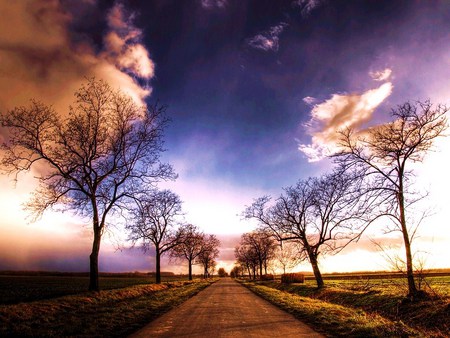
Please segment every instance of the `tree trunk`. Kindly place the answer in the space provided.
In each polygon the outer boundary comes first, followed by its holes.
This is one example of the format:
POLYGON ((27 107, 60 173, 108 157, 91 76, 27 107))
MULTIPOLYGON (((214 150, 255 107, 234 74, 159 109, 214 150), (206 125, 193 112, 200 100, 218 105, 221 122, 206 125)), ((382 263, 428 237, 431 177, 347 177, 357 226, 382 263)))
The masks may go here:
POLYGON ((160 284, 161 282, 161 275, 160 258, 160 252, 158 247, 156 247, 156 284, 160 284))
POLYGON ((408 296, 412 298, 417 294, 417 290, 414 279, 413 263, 411 249, 411 245, 407 228, 406 221, 404 204, 403 187, 401 181, 400 186, 400 191, 398 194, 398 198, 400 217, 401 228, 405 247, 407 273, 408 291, 408 296))
POLYGON ((259 263, 259 271, 260 275, 259 277, 261 280, 263 273, 263 264, 262 259, 259 263))
POLYGON ((317 255, 313 252, 309 252, 309 259, 311 264, 318 288, 322 288, 324 286, 324 282, 318 265, 317 255))
POLYGON ((99 284, 99 278, 98 259, 100 247, 101 237, 101 231, 98 225, 98 220, 96 223, 94 220, 94 238, 92 247, 92 251, 90 255, 90 262, 89 285, 89 291, 100 291, 99 284))
POLYGON ((188 260, 189 270, 189 279, 191 282, 192 278, 192 260, 190 259, 188 260))

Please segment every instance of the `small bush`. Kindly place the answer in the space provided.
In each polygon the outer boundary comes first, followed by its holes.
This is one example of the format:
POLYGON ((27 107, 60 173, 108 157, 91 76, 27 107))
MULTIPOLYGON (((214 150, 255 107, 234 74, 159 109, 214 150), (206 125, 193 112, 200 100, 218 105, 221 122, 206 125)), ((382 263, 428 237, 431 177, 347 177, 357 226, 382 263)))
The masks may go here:
POLYGON ((304 275, 305 274, 297 273, 288 273, 286 274, 282 274, 281 278, 281 282, 285 284, 296 283, 304 283, 305 278, 304 275))
POLYGON ((265 274, 263 275, 262 275, 260 279, 263 281, 273 281, 275 279, 273 274, 265 274))

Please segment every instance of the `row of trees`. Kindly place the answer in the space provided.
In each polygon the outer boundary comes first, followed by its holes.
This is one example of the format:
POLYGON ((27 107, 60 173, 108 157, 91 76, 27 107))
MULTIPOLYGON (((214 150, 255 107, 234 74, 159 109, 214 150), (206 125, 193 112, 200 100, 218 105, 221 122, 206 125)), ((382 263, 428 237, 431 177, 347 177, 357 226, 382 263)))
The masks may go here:
MULTIPOLYGON (((318 263, 319 256, 338 253, 350 243, 359 239, 368 226, 378 220, 384 221, 386 232, 400 231, 404 243, 406 268, 409 296, 413 298, 418 292, 414 278, 414 268, 411 243, 416 233, 418 224, 412 217, 415 213, 414 205, 425 196, 413 189, 414 178, 413 163, 422 162, 427 151, 431 150, 434 139, 443 134, 447 126, 447 107, 443 105, 433 106, 429 101, 414 104, 406 103, 392 110, 393 121, 369 129, 359 133, 349 128, 340 131, 339 151, 332 155, 335 165, 333 173, 298 181, 295 185, 283 189, 283 193, 274 200, 268 195, 257 199, 243 211, 246 219, 257 219, 260 230, 245 236, 270 235, 280 243, 293 242, 297 244, 299 249, 297 255, 301 259, 306 259, 310 262, 318 287, 324 286, 318 263)), ((240 247, 236 249, 237 262, 246 262, 244 253, 249 254, 247 241, 243 238, 240 247)))
POLYGON ((188 262, 189 280, 192 280, 192 265, 195 263, 203 266, 203 274, 205 278, 209 276, 212 270, 214 270, 219 252, 218 248, 221 244, 215 235, 207 235, 202 232, 194 225, 181 223, 181 219, 184 214, 182 210, 182 202, 179 196, 170 190, 155 190, 151 194, 139 197, 131 209, 130 216, 126 228, 129 232, 129 238, 134 245, 138 245, 146 252, 152 249, 155 249, 156 283, 161 283, 161 259, 162 255, 167 254, 173 259, 178 260, 185 260, 188 262))
MULTIPOLYGON (((0 115, 0 121, 5 138, 1 146, 2 152, 0 167, 3 173, 12 174, 16 181, 21 172, 32 171, 40 184, 25 207, 36 219, 49 209, 64 211, 69 210, 80 216, 87 218, 92 222, 93 240, 90 258, 90 290, 99 290, 98 269, 98 259, 102 237, 107 227, 116 224, 122 219, 130 233, 130 238, 135 244, 140 242, 146 250, 153 245, 156 250, 156 263, 160 282, 160 256, 180 245, 189 245, 189 232, 186 227, 174 232, 175 220, 181 213, 181 200, 170 191, 159 191, 155 188, 160 181, 173 180, 177 177, 171 165, 160 161, 163 150, 163 132, 168 122, 163 105, 139 106, 128 95, 114 90, 103 80, 89 79, 75 94, 75 101, 65 114, 59 114, 51 107, 35 100, 27 107, 19 107, 0 115)), ((203 258, 206 275, 217 255, 218 240, 212 237, 204 238, 202 254, 198 254, 198 262, 203 258)))

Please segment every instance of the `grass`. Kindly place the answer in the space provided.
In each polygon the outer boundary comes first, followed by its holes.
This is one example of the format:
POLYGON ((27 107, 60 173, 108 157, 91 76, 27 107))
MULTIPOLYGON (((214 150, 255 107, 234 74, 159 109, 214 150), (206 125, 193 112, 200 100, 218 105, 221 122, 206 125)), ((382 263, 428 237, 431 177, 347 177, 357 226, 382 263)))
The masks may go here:
POLYGON ((255 292, 309 324, 317 330, 333 337, 349 336, 354 337, 401 337, 405 336, 446 337, 450 336, 450 299, 449 295, 450 285, 450 277, 436 277, 427 279, 427 285, 432 286, 433 292, 428 291, 431 297, 424 301, 412 303, 405 300, 406 290, 404 284, 399 279, 361 280, 339 280, 327 281, 327 287, 318 290, 312 282, 308 281, 304 284, 295 284, 287 285, 276 282, 248 282, 243 284, 255 292))
POLYGON ((155 284, 139 285, 113 290, 106 290, 96 293, 83 293, 45 300, 9 305, 0 305, 0 337, 34 337, 38 336, 53 337, 69 336, 86 337, 121 337, 129 335, 160 315, 183 302, 211 284, 213 280, 196 280, 191 282, 187 281, 179 282, 167 282, 159 285, 155 284))
MULTIPOLYGON (((22 276, 0 275, 0 304, 12 304, 41 300, 69 295, 77 294, 88 290, 89 278, 84 276, 22 276)), ((100 277, 100 286, 102 290, 109 290, 136 285, 155 283, 155 277, 150 277, 142 276, 140 277, 100 277)), ((188 277, 163 277, 163 281, 186 280, 188 277)))

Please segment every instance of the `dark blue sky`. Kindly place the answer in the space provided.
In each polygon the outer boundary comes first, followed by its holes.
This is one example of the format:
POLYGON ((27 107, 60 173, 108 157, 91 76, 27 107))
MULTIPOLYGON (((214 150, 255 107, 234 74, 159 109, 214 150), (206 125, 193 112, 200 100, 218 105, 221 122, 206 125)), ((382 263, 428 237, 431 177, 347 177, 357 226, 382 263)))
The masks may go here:
POLYGON ((302 100, 306 97, 313 97, 320 103, 335 93, 362 93, 377 86, 368 74, 388 68, 393 70, 394 93, 379 107, 387 111, 390 107, 402 102, 431 96, 419 81, 430 73, 426 67, 402 70, 402 59, 426 62, 449 43, 450 2, 446 1, 248 1, 162 1, 125 1, 126 7, 135 13, 134 24, 143 30, 145 44, 155 65, 155 77, 150 81, 153 92, 149 101, 157 100, 168 105, 168 113, 174 121, 167 132, 168 158, 181 158, 198 163, 183 174, 220 176, 237 184, 273 189, 295 182, 298 178, 313 174, 317 170, 297 148, 299 143, 308 143, 310 138, 303 126, 310 118, 311 106, 302 100), (270 29, 281 25, 283 30, 276 35, 278 48, 265 50, 251 45, 250 40, 259 34, 271 38, 270 29))

